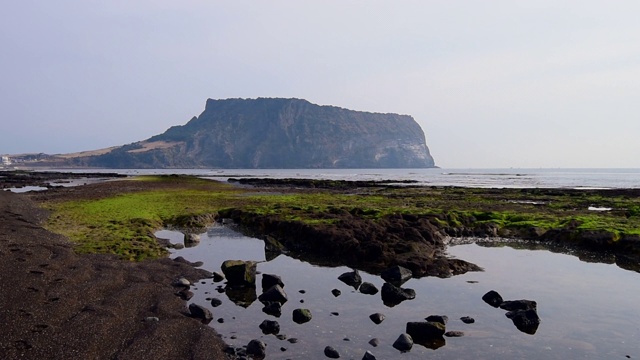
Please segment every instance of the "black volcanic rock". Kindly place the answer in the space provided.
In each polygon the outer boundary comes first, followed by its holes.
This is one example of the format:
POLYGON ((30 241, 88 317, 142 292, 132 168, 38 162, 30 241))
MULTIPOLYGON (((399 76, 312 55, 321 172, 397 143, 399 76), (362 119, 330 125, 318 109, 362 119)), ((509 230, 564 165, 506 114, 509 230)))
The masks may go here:
POLYGON ((205 111, 198 117, 194 117, 186 125, 170 127, 166 132, 143 141, 115 148, 109 152, 99 155, 72 158, 68 165, 78 165, 117 168, 196 168, 200 167, 219 168, 423 168, 434 167, 434 161, 429 152, 422 129, 412 117, 407 115, 371 113, 349 110, 332 106, 319 106, 300 99, 259 98, 245 99, 207 100, 205 111))

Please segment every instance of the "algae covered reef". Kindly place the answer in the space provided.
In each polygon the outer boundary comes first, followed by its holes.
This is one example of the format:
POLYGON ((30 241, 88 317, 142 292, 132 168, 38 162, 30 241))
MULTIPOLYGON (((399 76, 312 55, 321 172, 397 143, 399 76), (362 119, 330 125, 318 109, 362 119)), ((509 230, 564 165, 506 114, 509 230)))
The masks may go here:
POLYGON ((389 266, 400 265, 410 269, 416 277, 430 275, 443 277, 482 269, 476 265, 447 257, 443 251, 449 239, 458 237, 513 238, 610 253, 619 265, 636 270, 640 254, 640 190, 511 189, 485 189, 442 187, 415 187, 408 183, 251 179, 229 180, 237 185, 193 177, 172 175, 168 176, 144 176, 73 188, 55 189, 29 195, 52 213, 47 224, 48 229, 67 236, 77 244, 77 251, 84 253, 112 253, 131 261, 166 256, 165 244, 158 243, 152 232, 163 227, 186 228, 195 233, 216 221, 232 219, 246 232, 264 239, 268 251, 285 252, 302 259, 325 264, 336 263, 378 273, 389 266))

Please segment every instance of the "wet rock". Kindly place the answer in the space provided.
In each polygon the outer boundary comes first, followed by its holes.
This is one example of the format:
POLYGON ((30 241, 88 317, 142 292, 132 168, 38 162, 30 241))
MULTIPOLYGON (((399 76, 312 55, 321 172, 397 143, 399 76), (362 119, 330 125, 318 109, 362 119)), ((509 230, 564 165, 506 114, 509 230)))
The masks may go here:
POLYGON ((460 319, 463 323, 468 324, 475 323, 475 319, 472 318, 468 316, 463 316, 465 317, 461 317, 460 319))
POLYGON ((280 276, 272 274, 263 274, 262 277, 261 283, 263 291, 267 290, 276 285, 278 285, 282 288, 284 288, 284 284, 280 276))
POLYGON ((202 261, 195 261, 197 262, 193 262, 191 265, 194 267, 200 267, 204 265, 204 262, 202 261))
POLYGON ((379 290, 378 290, 376 286, 368 282, 364 282, 360 285, 359 290, 359 292, 365 294, 369 295, 373 295, 377 294, 379 290))
POLYGON ((254 339, 249 342, 246 349, 246 353, 256 358, 263 359, 266 355, 266 344, 260 340, 254 339))
POLYGON ((218 318, 217 321, 219 323, 224 323, 225 319, 224 321, 224 318, 218 318))
POLYGON ((346 284, 355 288, 356 289, 359 287, 362 282, 362 279, 358 271, 359 270, 354 270, 354 271, 341 274, 338 278, 338 279, 346 284))
POLYGON ((296 338, 289 338, 291 339, 286 340, 290 343, 294 344, 298 342, 299 340, 296 338))
POLYGON ((224 280, 225 279, 223 275, 218 272, 213 272, 212 275, 213 281, 216 282, 220 282, 224 280))
POLYGON ((240 351, 239 352, 240 348, 236 348, 230 345, 227 345, 223 351, 227 354, 233 356, 234 358, 238 356, 240 351))
POLYGON ((537 310, 537 304, 535 301, 527 300, 516 300, 512 301, 505 301, 500 304, 500 308, 508 311, 525 310, 537 310))
POLYGON ((212 307, 217 307, 221 305, 222 305, 222 301, 220 299, 216 298, 212 298, 210 302, 212 307))
POLYGON ((334 289, 331 291, 335 298, 336 297, 337 297, 341 295, 341 291, 337 289, 334 289))
POLYGON ((486 302, 488 304, 492 306, 497 308, 498 307, 503 303, 503 299, 500 295, 500 294, 493 290, 492 290, 483 295, 482 300, 486 302))
POLYGON ((406 325, 406 333, 411 335, 415 342, 423 343, 422 342, 437 338, 441 338, 446 331, 445 325, 439 322, 431 322, 427 321, 425 322, 408 322, 406 325))
POLYGON ((204 307, 193 303, 188 306, 189 310, 192 317, 199 319, 206 323, 210 322, 213 318, 211 311, 204 307))
POLYGON ((182 243, 175 243, 177 244, 173 244, 172 247, 177 250, 180 250, 185 248, 184 244, 182 243))
POLYGON ((369 316, 370 319, 377 325, 383 322, 386 316, 380 313, 374 313, 369 316))
POLYGON ((381 277, 387 282, 391 283, 397 286, 401 286, 405 282, 412 278, 413 274, 412 274, 411 270, 401 266, 394 266, 387 269, 381 273, 381 277))
POLYGON ((376 360, 376 358, 370 351, 366 351, 362 359, 363 360, 376 360))
POLYGON ((324 350, 324 355, 329 358, 335 359, 340 358, 340 355, 336 349, 330 346, 326 346, 324 350))
POLYGON ((415 291, 412 289, 404 289, 388 283, 382 285, 381 296, 383 303, 387 306, 392 307, 406 300, 410 300, 415 298, 415 291))
POLYGON ((191 286, 191 282, 185 278, 183 277, 184 278, 179 278, 174 284, 174 286, 183 286, 187 287, 191 286))
POLYGON ((444 336, 449 337, 460 337, 464 336, 464 333, 460 331, 449 331, 445 333, 444 336))
POLYGON ((189 265, 191 266, 192 264, 193 263, 187 260, 183 257, 181 256, 179 256, 173 259, 174 263, 175 262, 184 264, 189 265))
POLYGON ((393 347, 398 350, 402 352, 405 352, 410 351, 413 345, 413 341, 412 337, 408 334, 405 333, 400 335, 393 344, 393 347))
POLYGON ((187 289, 183 289, 175 293, 175 295, 179 296, 182 299, 186 301, 190 300, 194 295, 195 294, 187 289))
POLYGON ((273 334, 278 334, 280 330, 280 327, 278 322, 273 320, 264 320, 259 326, 262 331, 264 335, 273 334))
POLYGON ((368 343, 371 345, 371 346, 376 347, 380 344, 380 340, 376 338, 371 339, 368 343))
POLYGON ((221 269, 227 280, 229 285, 234 286, 255 286, 256 268, 257 263, 253 261, 231 260, 227 260, 222 263, 221 269))
POLYGON ((284 304, 288 299, 286 294, 283 289, 280 285, 274 285, 264 292, 258 297, 258 300, 264 303, 267 302, 278 302, 284 304))
POLYGON ((339 316, 339 312, 331 312, 331 315, 335 316, 339 316))
POLYGON ((429 315, 425 320, 429 322, 437 322, 443 324, 441 325, 446 325, 448 321, 448 316, 444 315, 429 315))
POLYGON ((506 316, 512 320, 517 329, 523 332, 531 335, 535 334, 541 321, 535 309, 529 309, 527 310, 518 310, 507 312, 506 316))
POLYGON ((281 315, 281 308, 282 304, 278 302, 264 302, 265 305, 262 310, 265 313, 276 317, 280 317, 281 315))
POLYGON ((309 309, 295 309, 293 312, 293 321, 298 324, 306 323, 312 319, 312 317, 311 313, 309 309))

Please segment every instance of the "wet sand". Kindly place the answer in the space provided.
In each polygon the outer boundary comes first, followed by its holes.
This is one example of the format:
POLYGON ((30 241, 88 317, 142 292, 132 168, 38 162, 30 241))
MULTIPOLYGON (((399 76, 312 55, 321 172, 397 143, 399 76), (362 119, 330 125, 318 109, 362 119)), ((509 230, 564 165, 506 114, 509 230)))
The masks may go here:
POLYGON ((48 215, 26 196, 4 191, 0 191, 0 302, 0 359, 223 359, 225 345, 214 329, 189 316, 185 301, 175 295, 176 289, 172 284, 181 276, 194 282, 205 275, 203 271, 167 258, 136 263, 123 261, 108 255, 77 255, 66 238, 43 229, 41 225, 48 215))

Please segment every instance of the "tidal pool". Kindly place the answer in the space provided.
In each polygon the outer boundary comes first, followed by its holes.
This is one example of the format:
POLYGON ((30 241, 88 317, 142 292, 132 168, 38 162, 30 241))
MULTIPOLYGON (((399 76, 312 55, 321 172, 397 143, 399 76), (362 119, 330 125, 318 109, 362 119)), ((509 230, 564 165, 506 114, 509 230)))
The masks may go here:
MULTIPOLYGON (((257 267, 259 273, 275 274, 282 277, 288 297, 279 318, 263 313, 263 305, 255 298, 262 293, 258 274, 256 292, 232 293, 218 292, 225 285, 206 278, 191 289, 196 295, 189 301, 209 307, 215 318, 210 324, 222 335, 225 342, 236 347, 245 346, 251 339, 259 339, 267 343, 267 359, 326 359, 323 352, 326 346, 333 346, 344 359, 361 359, 367 349, 379 359, 622 359, 640 357, 640 274, 610 264, 583 262, 575 256, 543 250, 524 250, 506 246, 483 246, 473 243, 449 246, 448 254, 475 263, 484 268, 485 272, 474 272, 445 279, 433 278, 411 279, 401 287, 415 289, 416 298, 392 307, 385 306, 379 294, 366 296, 338 280, 339 275, 352 269, 345 267, 324 267, 311 264, 283 255, 267 261, 263 241, 243 235, 227 227, 217 226, 202 234, 200 245, 172 251, 172 257, 181 256, 191 261, 203 261, 206 270, 219 272, 222 262, 229 259, 261 261, 257 267), (416 344, 409 352, 402 353, 391 346, 401 333, 405 333, 406 322, 423 321, 428 315, 448 315, 447 330, 463 331, 464 337, 448 338, 435 349, 416 344), (541 323, 534 335, 520 332, 505 315, 505 311, 489 306, 480 298, 490 290, 495 290, 506 300, 530 299, 536 301, 541 323), (283 339, 263 334, 258 325, 265 319, 278 321, 283 339), (304 325, 293 322, 292 311, 298 308, 310 309, 313 319, 304 325), (377 326, 368 317, 378 312, 385 315, 385 320, 377 326), (220 298, 222 305, 212 308, 210 298, 220 298), (476 323, 465 324, 459 318, 471 316, 476 323), (375 348, 368 342, 376 337, 380 344, 375 348), (332 289, 339 289, 342 295, 334 297, 332 289), (296 343, 288 342, 292 338, 298 339, 296 343)), ((173 231, 159 231, 156 236, 170 239, 173 243, 182 242, 183 234, 173 231)), ((363 280, 372 283, 380 290, 384 282, 381 277, 361 272, 363 280)))

